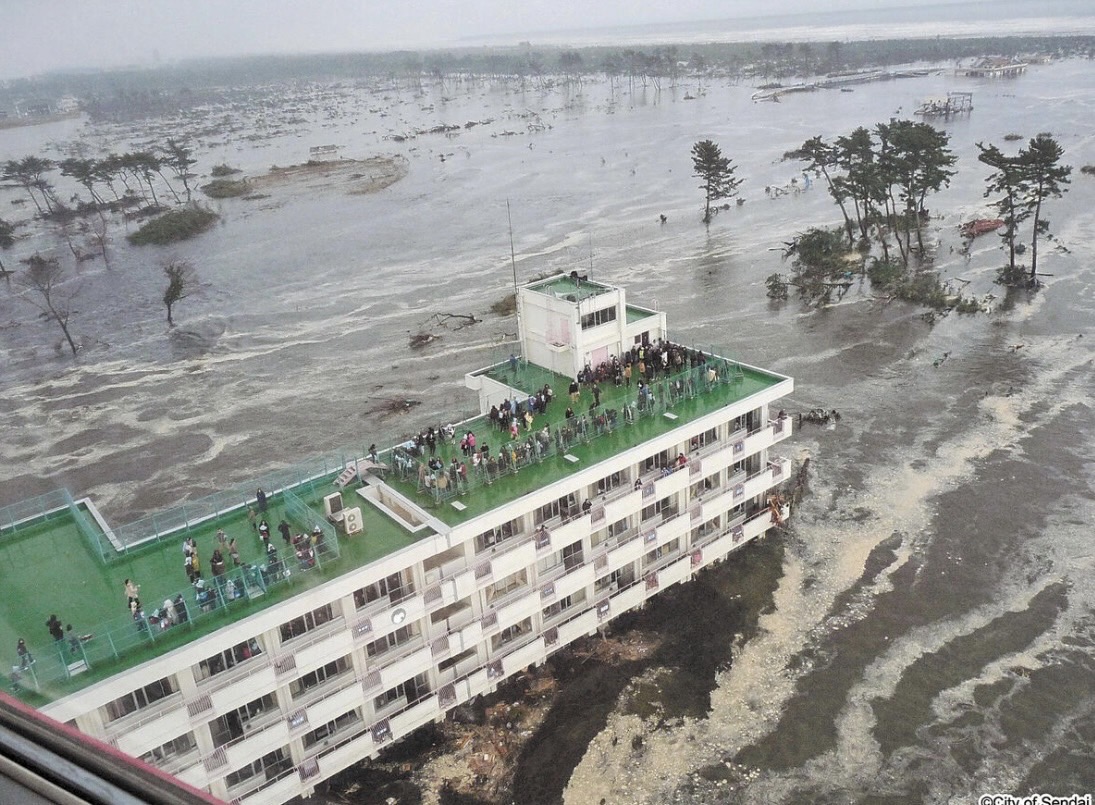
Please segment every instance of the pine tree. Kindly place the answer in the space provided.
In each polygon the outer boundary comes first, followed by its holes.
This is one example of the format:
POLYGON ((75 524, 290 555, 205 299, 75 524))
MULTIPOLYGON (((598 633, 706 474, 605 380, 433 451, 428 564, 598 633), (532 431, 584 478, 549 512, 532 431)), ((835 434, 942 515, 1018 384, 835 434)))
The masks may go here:
POLYGON ((723 157, 719 146, 711 140, 704 140, 693 144, 692 153, 694 175, 702 180, 700 187, 705 191, 705 206, 703 222, 709 225, 711 218, 711 202, 721 199, 734 197, 742 180, 733 176, 736 169, 729 158, 723 157))

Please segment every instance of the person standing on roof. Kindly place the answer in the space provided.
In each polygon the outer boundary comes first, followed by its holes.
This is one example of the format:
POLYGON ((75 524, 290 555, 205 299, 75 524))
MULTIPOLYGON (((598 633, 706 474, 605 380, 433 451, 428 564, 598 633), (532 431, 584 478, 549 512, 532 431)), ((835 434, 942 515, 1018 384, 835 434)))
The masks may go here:
POLYGON ((33 656, 29 650, 25 641, 23 638, 19 638, 17 644, 17 654, 20 662, 19 666, 20 670, 24 670, 35 662, 33 656))
POLYGON ((140 585, 134 583, 127 577, 124 582, 125 593, 127 597, 127 606, 139 598, 140 585))

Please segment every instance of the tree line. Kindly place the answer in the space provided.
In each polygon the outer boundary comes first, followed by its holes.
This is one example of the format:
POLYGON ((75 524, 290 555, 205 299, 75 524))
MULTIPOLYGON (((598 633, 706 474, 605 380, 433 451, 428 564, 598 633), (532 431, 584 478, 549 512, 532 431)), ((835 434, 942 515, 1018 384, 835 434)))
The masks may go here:
MULTIPOLYGON (((193 203, 191 166, 196 163, 191 149, 181 141, 169 138, 160 149, 111 154, 101 158, 72 157, 57 161, 33 155, 0 164, 0 184, 23 189, 35 207, 38 217, 51 223, 77 263, 100 256, 109 270, 110 266, 108 223, 112 213, 141 218, 165 212, 165 190, 177 207, 174 220, 171 211, 150 223, 185 229, 197 225, 208 226, 217 215, 193 203), (64 200, 50 176, 55 171, 86 190, 86 197, 76 193, 64 200), (86 235, 95 252, 83 251, 76 237, 86 235)), ((79 285, 67 284, 65 270, 59 258, 36 253, 21 261, 27 268, 19 278, 20 298, 37 307, 44 318, 57 324, 74 357, 79 347, 70 330, 70 320, 79 285)), ((167 282, 162 298, 169 326, 174 326, 173 306, 190 294, 196 283, 195 271, 187 262, 171 260, 160 265, 167 282)), ((0 251, 12 248, 15 243, 15 226, 0 218, 0 251)), ((11 287, 13 272, 0 261, 0 273, 11 287)), ((140 237, 149 224, 128 237, 135 243, 146 242, 140 237)))
POLYGON ((85 200, 72 197, 78 211, 99 211, 110 208, 122 209, 141 203, 161 207, 154 180, 157 176, 177 204, 191 203, 192 193, 190 167, 196 162, 189 147, 173 139, 168 139, 161 149, 112 154, 100 159, 73 157, 56 161, 32 155, 18 160, 7 160, 0 170, 0 182, 24 188, 40 215, 56 216, 68 214, 72 211, 57 195, 55 187, 46 175, 55 170, 72 179, 86 190, 91 199, 85 200), (165 174, 165 170, 169 171, 181 185, 182 196, 165 174))
POLYGON ((685 49, 671 46, 621 48, 608 46, 554 47, 525 44, 508 47, 481 47, 422 52, 408 50, 365 53, 290 55, 190 60, 152 70, 130 69, 76 73, 56 73, 0 83, 0 108, 22 97, 76 95, 94 119, 108 119, 163 114, 221 100, 245 77, 249 85, 307 81, 379 79, 419 81, 423 79, 478 78, 539 82, 557 74, 574 80, 595 76, 659 86, 682 77, 780 78, 920 62, 935 62, 978 57, 989 54, 1011 57, 1034 52, 1058 57, 1095 55, 1095 36, 1025 36, 1017 37, 940 38, 810 43, 768 42, 697 43, 685 49))
MULTIPOLYGON (((936 273, 928 270, 932 259, 923 233, 930 216, 927 199, 950 184, 956 159, 949 146, 949 135, 924 122, 894 119, 870 129, 863 127, 829 140, 817 135, 783 157, 804 163, 805 173, 821 180, 842 215, 842 226, 831 230, 812 228, 787 244, 785 256, 792 258, 792 275, 772 274, 765 280, 771 299, 787 299, 792 286, 808 304, 823 304, 850 288, 857 264, 865 268, 872 285, 899 297, 940 310, 976 311, 980 305, 946 289, 936 273)), ((984 195, 1001 216, 1000 236, 1009 259, 997 274, 997 282, 1008 287, 1037 287, 1039 275, 1037 261, 1039 238, 1050 235, 1045 203, 1064 194, 1072 168, 1062 163, 1063 149, 1050 134, 1040 133, 1011 156, 997 146, 978 143, 980 162, 991 168, 984 195), (1017 256, 1026 250, 1021 238, 1026 223, 1031 257, 1029 266, 1017 264, 1017 256)), ((717 200, 734 197, 742 180, 736 177, 734 164, 712 140, 701 140, 692 146, 693 171, 704 193, 703 222, 709 225, 717 200)))

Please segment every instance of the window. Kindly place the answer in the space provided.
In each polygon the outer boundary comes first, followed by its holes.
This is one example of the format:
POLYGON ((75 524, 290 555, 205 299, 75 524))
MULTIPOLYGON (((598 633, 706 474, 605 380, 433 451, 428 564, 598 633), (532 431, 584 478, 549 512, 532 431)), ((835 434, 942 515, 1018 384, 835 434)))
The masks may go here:
POLYGON ((255 637, 199 662, 197 666, 196 675, 199 682, 227 670, 245 661, 263 653, 260 642, 255 637))
POLYGON ((539 525, 556 517, 566 518, 577 512, 577 501, 575 495, 571 493, 540 507, 537 511, 535 517, 535 524, 539 525))
POLYGON ((562 551, 562 555, 564 566, 568 572, 580 566, 584 563, 582 544, 580 540, 565 547, 562 551))
POLYGON ((693 543, 705 537, 709 536, 718 532, 721 524, 721 516, 717 516, 702 523, 697 527, 692 530, 692 539, 693 543))
POLYGON ((619 589, 623 575, 623 569, 618 569, 597 580, 595 584, 595 594, 599 595, 605 592, 614 592, 619 589))
POLYGON ((609 532, 611 536, 619 536, 625 533, 629 527, 629 518, 625 517, 609 525, 609 532))
POLYGON ((612 306, 583 315, 581 319, 581 329, 587 329, 611 322, 617 320, 617 310, 616 306, 612 306))
POLYGON ((485 588, 486 600, 488 603, 528 584, 526 569, 522 569, 493 584, 485 588))
POLYGON ((609 533, 607 528, 593 532, 591 535, 591 547, 595 548, 607 540, 609 533))
POLYGON ((644 472, 665 467, 670 465, 670 461, 669 450, 667 449, 657 454, 647 457, 644 462, 644 472))
POLYGON ((479 552, 499 543, 516 535, 521 532, 521 526, 520 519, 514 519, 495 528, 490 529, 477 536, 475 542, 475 551, 479 552))
POLYGON ((559 566, 562 561, 562 550, 557 550, 548 555, 544 556, 537 561, 537 567, 538 575, 543 576, 559 566))
POLYGON ((747 432, 752 432, 758 428, 760 423, 760 409, 754 409, 736 418, 733 422, 731 429, 731 433, 743 430, 747 432))
POLYGON ((602 494, 619 487, 623 485, 625 477, 623 471, 618 471, 607 476, 601 479, 597 482, 597 490, 598 494, 602 494))
POLYGON ((178 691, 177 680, 173 675, 161 679, 118 698, 105 705, 106 714, 108 723, 126 716, 150 705, 178 691))
POLYGON ((721 484, 721 472, 717 472, 693 484, 690 489, 690 499, 694 500, 710 490, 717 489, 721 484))
POLYGON ((271 693, 254 700, 243 706, 222 715, 210 722, 210 730, 214 745, 218 747, 243 736, 250 721, 254 718, 266 712, 280 712, 275 696, 271 693))
POLYGON ((585 589, 581 589, 559 600, 542 610, 542 616, 546 620, 554 617, 585 602, 586 600, 586 593, 585 589))
POLYGON ((645 522, 663 512, 671 513, 671 496, 667 496, 652 504, 643 508, 641 514, 641 520, 645 522))
POLYGON ((373 602, 383 598, 393 604, 415 593, 413 582, 409 575, 404 576, 405 571, 401 571, 357 590, 353 594, 356 609, 361 609, 373 602))
POLYGON ((531 631, 531 618, 525 618, 524 620, 503 629, 498 633, 492 636, 492 648, 496 650, 502 646, 517 639, 522 635, 527 634, 531 631))
POLYGON ((286 746, 276 750, 249 764, 227 775, 225 779, 226 786, 230 789, 256 777, 263 776, 268 781, 276 778, 284 772, 292 768, 292 761, 286 746))
POLYGON ((405 624, 393 632, 367 644, 366 648, 368 656, 374 657, 390 650, 409 641, 419 633, 418 624, 405 624))
POLYGON ((355 709, 337 717, 303 736, 303 748, 307 750, 337 732, 361 721, 360 713, 355 709))
POLYGON ((386 691, 374 699, 374 708, 378 711, 400 701, 404 701, 409 704, 414 702, 429 693, 427 674, 422 673, 386 691))
POLYGON ((193 732, 188 732, 143 754, 140 759, 154 765, 161 765, 171 760, 185 755, 196 748, 196 743, 193 732))
POLYGON ((662 559, 678 551, 680 542, 679 538, 672 540, 665 544, 646 554, 643 559, 643 568, 645 569, 662 559))
POLYGON ((344 656, 321 667, 293 681, 289 686, 290 694, 294 700, 310 690, 344 673, 353 667, 349 656, 344 656))
POLYGON ((280 629, 281 641, 284 643, 309 632, 334 619, 335 615, 334 610, 331 604, 327 604, 281 625, 280 629))
POLYGON ((731 470, 731 476, 744 472, 748 475, 755 474, 759 468, 759 454, 754 454, 734 464, 731 470))
POLYGON ((691 439, 691 449, 695 449, 701 447, 717 442, 716 429, 713 428, 691 439))

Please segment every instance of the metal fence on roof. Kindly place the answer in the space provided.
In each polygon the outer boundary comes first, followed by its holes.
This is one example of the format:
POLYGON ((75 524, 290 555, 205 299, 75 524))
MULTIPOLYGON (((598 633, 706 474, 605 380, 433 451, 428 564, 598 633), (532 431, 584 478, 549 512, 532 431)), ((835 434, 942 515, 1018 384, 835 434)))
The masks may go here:
MULTIPOLYGON (((509 430, 502 432, 485 417, 475 421, 478 452, 484 443, 492 444, 489 453, 476 455, 470 450, 464 454, 465 469, 461 472, 459 456, 447 455, 447 463, 433 453, 452 454, 454 449, 433 451, 412 441, 396 446, 386 456, 397 477, 438 502, 490 484, 502 477, 553 456, 564 456, 574 446, 590 443, 641 420, 672 414, 675 405, 711 392, 720 387, 741 385, 745 380, 741 365, 704 351, 704 362, 673 373, 657 373, 643 381, 645 391, 640 391, 637 377, 629 387, 616 387, 612 381, 600 381, 605 387, 602 405, 583 407, 566 416, 571 401, 564 395, 552 402, 547 419, 540 413, 531 428, 523 421, 518 421, 516 438, 509 430)), ((452 445, 461 443, 464 433, 459 428, 452 438, 452 445)), ((512 372, 508 363, 493 367, 491 371, 512 372)), ((590 390, 585 388, 582 400, 589 400, 590 390)), ((525 369, 519 366, 515 374, 520 378, 525 369)), ((518 395, 517 402, 524 403, 526 398, 518 395)))
POLYGON ((317 489, 329 487, 333 477, 367 451, 364 447, 358 450, 327 454, 283 468, 266 472, 247 485, 234 487, 145 517, 115 528, 114 533, 124 550, 143 547, 169 537, 174 539, 196 528, 208 529, 221 517, 234 515, 248 506, 255 504, 257 490, 262 488, 271 499, 287 489, 306 490, 313 495, 317 489))
POLYGON ((162 643, 164 650, 179 645, 179 636, 199 630, 211 631, 214 621, 231 620, 253 611, 247 604, 277 591, 294 586, 320 572, 323 564, 337 558, 337 540, 325 538, 309 545, 310 553, 286 547, 284 556, 273 553, 264 565, 244 565, 167 595, 163 603, 151 602, 130 616, 120 616, 91 624, 81 624, 81 632, 67 632, 62 639, 29 644, 27 656, 11 667, 10 680, 14 693, 24 688, 54 696, 53 686, 67 687, 68 682, 86 673, 95 673, 97 677, 116 672, 130 655, 142 649, 155 651, 154 646, 162 643))
POLYGON ((73 500, 66 490, 55 490, 44 494, 23 500, 0 508, 0 535, 5 539, 33 526, 37 527, 50 515, 61 517, 67 516, 69 504, 73 500))

